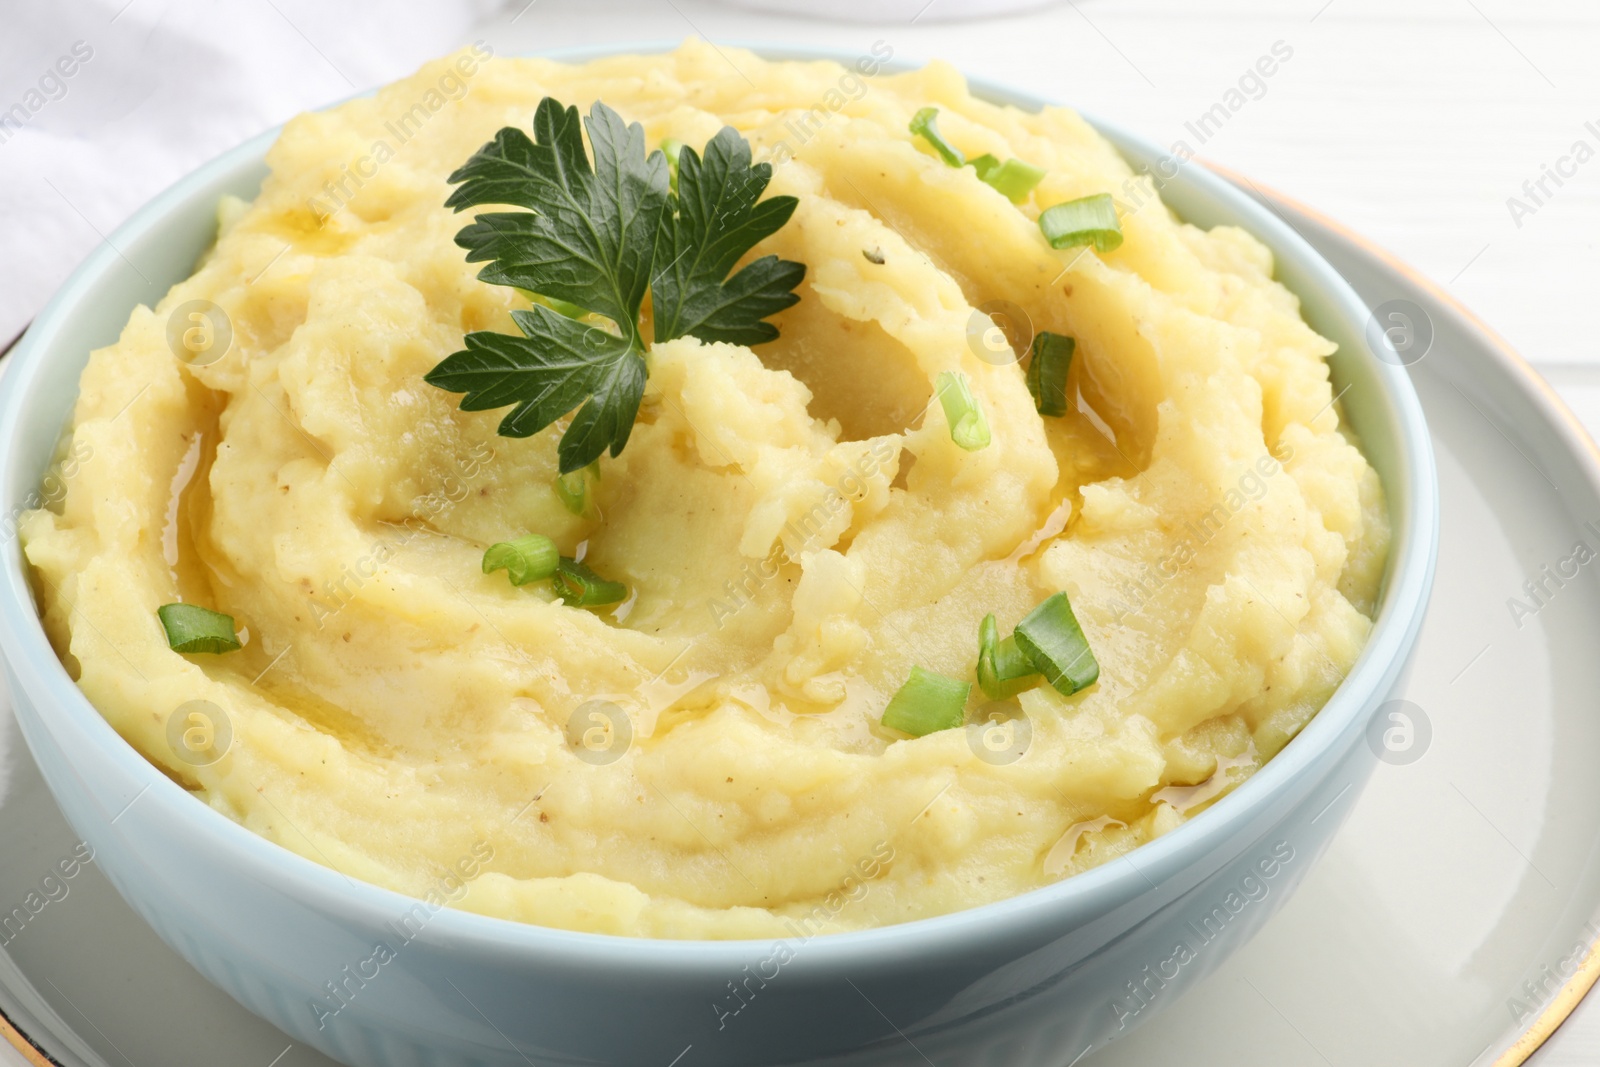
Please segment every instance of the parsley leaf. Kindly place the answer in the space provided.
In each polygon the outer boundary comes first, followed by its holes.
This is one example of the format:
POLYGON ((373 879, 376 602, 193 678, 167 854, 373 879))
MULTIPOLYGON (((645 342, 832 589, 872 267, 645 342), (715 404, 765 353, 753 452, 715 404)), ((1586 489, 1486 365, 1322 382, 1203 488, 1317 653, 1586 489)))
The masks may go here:
POLYGON ((640 313, 646 291, 652 292, 653 342, 684 336, 749 345, 774 340, 779 331, 764 319, 798 302, 793 290, 804 277, 805 266, 766 255, 727 277, 742 255, 786 224, 798 203, 793 197, 759 198, 772 178, 770 164, 752 164, 751 146, 730 126, 720 131, 701 154, 682 148, 672 191, 668 158, 660 150, 645 155, 643 130, 598 101, 581 124, 577 110, 546 96, 535 111, 533 137, 508 126, 449 177, 457 187, 445 205, 458 210, 485 205, 510 205, 524 210, 483 212, 455 238, 486 283, 516 287, 541 299, 531 310, 512 312, 521 336, 482 331, 466 334, 465 349, 446 358, 424 377, 432 385, 463 394, 462 411, 512 408, 498 427, 502 436, 528 437, 577 409, 558 447, 562 474, 585 468, 605 452, 618 456, 630 436, 648 375, 640 313), (582 317, 562 316, 546 305, 569 306, 582 317), (609 319, 616 330, 603 329, 587 315, 609 319), (583 129, 593 152, 593 165, 585 149, 583 129))
POLYGON ((609 444, 615 457, 628 440, 644 389, 647 372, 642 354, 626 340, 595 326, 586 325, 538 304, 530 309, 511 312, 523 337, 480 330, 465 336, 466 350, 448 357, 424 377, 431 385, 466 394, 460 405, 463 411, 490 410, 516 404, 498 426, 502 437, 529 437, 583 403, 557 448, 561 473, 571 473, 596 460, 609 444))
POLYGON ((769 255, 752 262, 729 279, 727 274, 746 251, 784 226, 799 203, 795 197, 778 196, 757 202, 771 179, 771 167, 766 162, 752 166, 750 145, 731 127, 723 127, 706 146, 704 160, 690 147, 681 148, 678 159, 678 194, 670 200, 658 231, 656 261, 660 265, 652 282, 654 338, 657 342, 688 335, 705 341, 752 345, 776 339, 778 328, 762 320, 799 302, 793 290, 805 276, 805 265, 769 255))
POLYGON ((558 299, 611 319, 629 340, 638 339, 638 313, 648 282, 656 234, 668 195, 668 168, 660 152, 645 158, 643 132, 639 124, 625 125, 617 112, 597 102, 585 124, 596 154, 593 170, 586 154, 577 111, 546 96, 537 108, 534 122, 535 144, 520 130, 507 126, 448 179, 459 186, 445 204, 456 210, 488 204, 511 204, 528 211, 484 213, 457 235, 457 243, 468 250, 467 262, 489 262, 478 277, 491 284, 510 285, 558 299))

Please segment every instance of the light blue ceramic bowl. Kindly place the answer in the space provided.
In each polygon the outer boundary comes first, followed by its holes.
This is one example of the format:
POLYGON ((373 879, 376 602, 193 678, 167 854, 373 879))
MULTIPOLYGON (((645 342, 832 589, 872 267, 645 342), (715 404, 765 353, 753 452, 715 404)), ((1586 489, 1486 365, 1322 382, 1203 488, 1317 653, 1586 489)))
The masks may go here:
MULTIPOLYGON (((193 799, 122 741, 74 686, 43 635, 11 520, 28 503, 71 408, 88 351, 112 342, 136 303, 155 304, 213 239, 218 196, 256 192, 273 130, 206 165, 143 208, 87 260, 33 324, 0 379, 0 646, 22 731, 64 813, 120 892, 169 944, 243 1004, 307 1044, 361 1067, 425 1064, 566 1065, 946 1064, 1065 1065, 1148 1017, 1210 973, 1280 907, 1327 845, 1375 762, 1363 734, 1406 668, 1431 587, 1438 521, 1435 470, 1424 418, 1405 371, 1371 353, 1364 335, 1369 313, 1345 281, 1281 220, 1214 174, 1190 164, 1163 188, 1167 203, 1197 225, 1240 224, 1277 254, 1279 277, 1302 298, 1308 321, 1341 346, 1331 365, 1346 409, 1386 487, 1396 535, 1379 616, 1366 650, 1328 705, 1277 758, 1214 808, 1123 859, 1014 899, 952 915, 865 932, 773 942, 668 942, 568 933, 443 909, 368 980, 357 973, 416 901, 345 877, 263 840, 193 799), (313 1006, 337 982, 348 1005, 331 1017, 313 1006), (743 1009, 728 1013, 734 986, 743 1009)), ((1098 126, 1135 165, 1158 166, 1161 152, 1105 123, 1098 126)), ((1032 109, 1042 100, 982 83, 988 97, 1032 109)), ((805 50, 762 48, 776 58, 846 58, 805 50)))

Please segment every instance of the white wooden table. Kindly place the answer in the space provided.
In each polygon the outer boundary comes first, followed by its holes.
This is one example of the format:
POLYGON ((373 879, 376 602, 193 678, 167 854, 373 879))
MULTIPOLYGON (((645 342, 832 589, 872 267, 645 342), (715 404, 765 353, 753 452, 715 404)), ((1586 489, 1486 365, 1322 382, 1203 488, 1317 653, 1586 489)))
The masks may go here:
MULTIPOLYGON (((699 0, 507 0, 506 8, 479 31, 503 53, 581 44, 674 39, 696 33, 716 41, 779 41, 866 50, 883 40, 901 57, 942 57, 970 72, 1033 89, 1122 124, 1166 145, 1182 139, 1202 155, 1321 209, 1402 257, 1474 309, 1545 373, 1593 430, 1600 429, 1600 344, 1595 343, 1600 186, 1600 6, 1553 0, 1223 0, 1202 6, 1187 0, 1074 0, 1033 14, 981 22, 940 23, 940 0, 914 22, 852 25, 765 15, 699 0), (1275 46, 1292 54, 1201 142, 1190 128, 1275 46), (1559 186, 1545 175, 1547 166, 1568 172, 1559 186)), ((1542 1067, 1600 1064, 1600 1004, 1591 1000, 1530 1062, 1542 1067)), ((302 63, 306 47, 320 52, 317 24, 269 43, 302 63)), ((349 93, 346 83, 332 76, 305 106, 349 93)), ((118 219, 100 219, 91 224, 108 230, 118 219)))

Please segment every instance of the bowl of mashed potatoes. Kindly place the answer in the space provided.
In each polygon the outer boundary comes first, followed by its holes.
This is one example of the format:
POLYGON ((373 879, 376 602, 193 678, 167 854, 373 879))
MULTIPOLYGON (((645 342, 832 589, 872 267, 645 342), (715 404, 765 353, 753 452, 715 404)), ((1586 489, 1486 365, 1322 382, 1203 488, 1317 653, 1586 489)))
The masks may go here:
POLYGON ((1373 762, 1363 731, 1403 673, 1431 586, 1438 504, 1427 431, 1404 369, 1368 348, 1366 310, 1340 278, 1273 215, 1189 159, 940 65, 900 70, 887 44, 849 58, 719 49, 694 41, 657 54, 501 59, 479 44, 370 95, 295 120, 207 165, 141 211, 78 271, 24 339, 0 382, 0 485, 7 517, 0 637, 22 731, 64 811, 121 893, 199 971, 299 1040, 352 1064, 1066 1062, 1146 1018, 1220 963, 1280 906, 1328 841, 1373 762))

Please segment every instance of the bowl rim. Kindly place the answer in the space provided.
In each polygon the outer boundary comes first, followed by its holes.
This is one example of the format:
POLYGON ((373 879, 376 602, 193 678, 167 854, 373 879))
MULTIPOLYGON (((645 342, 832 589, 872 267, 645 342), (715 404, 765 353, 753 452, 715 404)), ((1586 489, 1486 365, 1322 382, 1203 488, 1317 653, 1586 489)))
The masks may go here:
MULTIPOLYGON (((806 956, 813 965, 882 963, 911 948, 920 954, 967 951, 1028 928, 1041 918, 1102 911, 1104 905, 1132 899, 1161 880, 1192 866, 1232 838, 1235 828, 1267 813, 1281 794, 1358 722, 1415 642, 1431 588, 1438 536, 1438 491, 1433 452, 1421 406, 1405 369, 1377 359, 1364 343, 1355 358, 1369 360, 1393 414, 1401 486, 1384 485, 1394 530, 1386 588, 1366 644, 1352 668, 1321 709, 1276 756, 1217 803, 1167 834, 1081 874, 1004 899, 958 911, 874 928, 805 937, 806 956)), ((149 799, 220 853, 220 860, 256 872, 277 890, 323 912, 377 925, 416 905, 418 898, 346 875, 270 841, 195 799, 123 740, 70 678, 48 641, 34 603, 18 536, 11 539, 0 573, 0 651, 16 673, 51 691, 56 715, 150 794, 149 799)), ((141 207, 94 249, 77 267, 0 365, 0 501, 11 499, 7 455, 14 449, 23 407, 62 320, 93 294, 98 281, 141 236, 160 229, 170 217, 216 206, 195 201, 206 185, 231 172, 259 164, 284 127, 260 133, 191 171, 141 207)), ((654 938, 554 928, 445 907, 435 913, 422 937, 497 958, 541 957, 655 972, 736 968, 780 938, 698 939, 654 938)), ((1280 217, 1204 165, 1183 167, 1172 183, 1193 185, 1273 250, 1275 266, 1293 258, 1340 317, 1360 324, 1370 311, 1340 274, 1280 217)), ((566 62, 669 51, 680 42, 657 40, 543 50, 522 56, 566 62)), ((757 42, 726 42, 772 60, 851 62, 859 57, 851 50, 757 42)), ((974 96, 1031 110, 1057 105, 1048 98, 992 79, 967 77, 974 96)), ((1078 113, 1123 153, 1130 146, 1154 159, 1166 155, 1152 144, 1099 117, 1078 113)), ((879 68, 895 72, 921 66, 927 60, 892 57, 879 68)))

